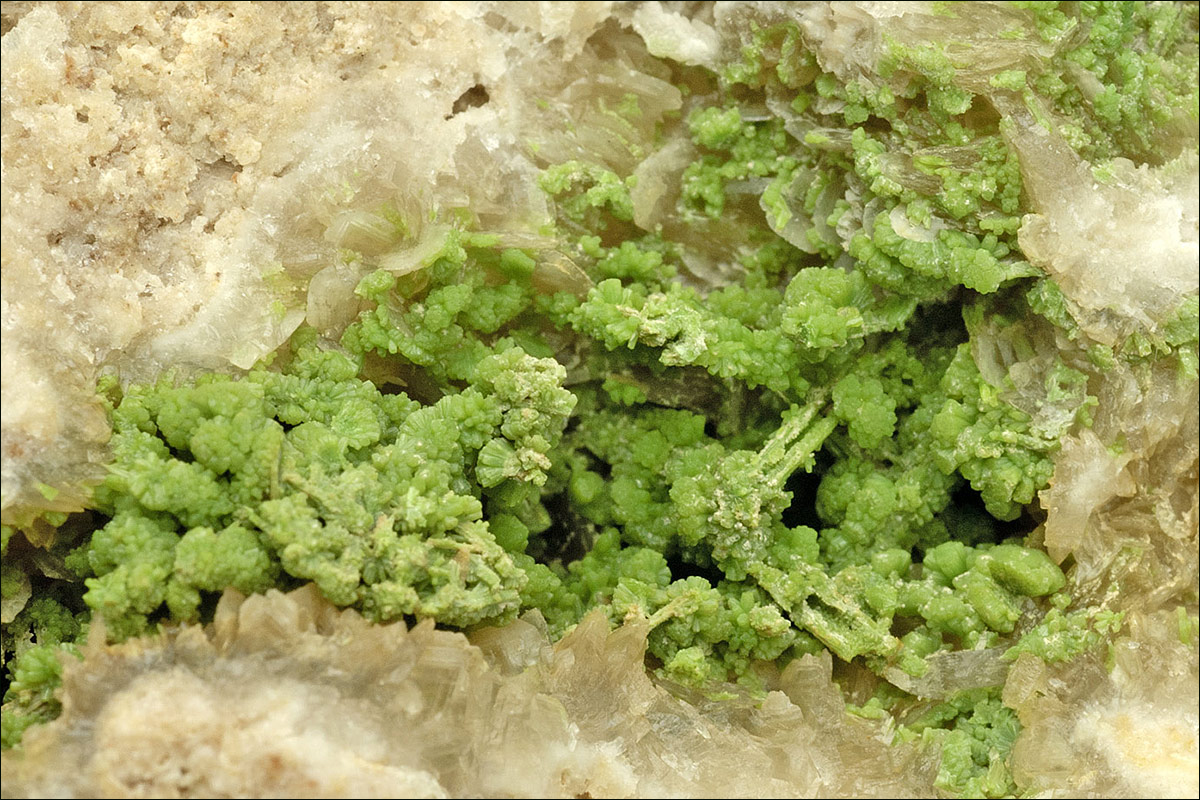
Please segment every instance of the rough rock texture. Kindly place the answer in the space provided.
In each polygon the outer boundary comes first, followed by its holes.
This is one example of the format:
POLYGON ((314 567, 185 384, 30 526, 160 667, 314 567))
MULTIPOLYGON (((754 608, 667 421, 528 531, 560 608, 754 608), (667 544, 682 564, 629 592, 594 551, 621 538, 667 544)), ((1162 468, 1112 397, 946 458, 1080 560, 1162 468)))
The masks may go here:
MULTIPOLYGON (((92 390, 101 367, 127 378, 155 376, 168 366, 178 369, 248 367, 283 341, 309 313, 323 323, 322 308, 308 308, 306 286, 338 242, 322 238, 338 213, 400 194, 414 212, 468 207, 495 226, 535 230, 547 213, 513 123, 530 99, 520 83, 535 79, 548 94, 566 84, 564 65, 608 14, 608 4, 370 4, 116 3, 112 4, 6 4, 3 15, 3 505, 6 520, 28 506, 79 507, 82 484, 96 475, 109 429, 92 390), (475 86, 484 108, 456 102, 475 86)), ((319 282, 349 287, 322 295, 322 303, 346 302, 356 281, 327 275, 319 282)))
POLYGON ((275 591, 259 597, 226 593, 210 627, 186 626, 159 637, 88 648, 83 661, 67 665, 61 718, 29 734, 20 751, 3 754, 4 796, 201 797, 226 796, 321 797, 503 797, 808 796, 929 797, 936 765, 920 759, 914 748, 889 745, 891 732, 879 723, 850 717, 832 680, 830 659, 807 656, 785 669, 779 688, 758 705, 736 700, 715 704, 679 697, 651 681, 643 668, 647 628, 630 624, 611 632, 602 614, 594 614, 552 649, 535 613, 503 629, 485 629, 468 638, 425 625, 370 625, 353 611, 338 611, 310 586, 285 595, 275 591))
POLYGON ((1176 614, 1134 614, 1127 633, 1114 641, 1110 647, 1111 669, 1093 654, 1064 664, 1050 665, 1026 654, 1013 665, 1005 688, 1004 701, 1018 711, 1024 730, 1013 751, 1013 772, 1042 797, 1195 797, 1200 791, 1200 753, 1197 749, 1197 656, 1194 648, 1183 642, 1176 614))

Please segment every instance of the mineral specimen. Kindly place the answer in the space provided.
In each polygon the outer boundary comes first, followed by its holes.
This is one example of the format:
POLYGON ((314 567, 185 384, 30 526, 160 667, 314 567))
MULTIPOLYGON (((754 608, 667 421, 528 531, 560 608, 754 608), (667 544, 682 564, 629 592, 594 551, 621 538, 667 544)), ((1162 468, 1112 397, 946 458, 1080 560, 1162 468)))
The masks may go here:
POLYGON ((1176 3, 644 3, 4 5, 3 15, 3 603, 5 795, 483 796, 1197 795, 1198 254, 1197 6, 1176 3))

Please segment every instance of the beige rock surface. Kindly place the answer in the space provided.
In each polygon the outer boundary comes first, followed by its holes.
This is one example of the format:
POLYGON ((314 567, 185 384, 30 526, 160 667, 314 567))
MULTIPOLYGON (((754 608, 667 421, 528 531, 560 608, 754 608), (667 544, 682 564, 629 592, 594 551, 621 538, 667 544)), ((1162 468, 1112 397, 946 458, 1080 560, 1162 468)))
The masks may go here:
POLYGON ((609 4, 243 3, 12 3, 3 10, 3 508, 7 520, 29 507, 78 507, 81 484, 95 477, 109 431, 92 388, 101 369, 129 378, 157 376, 166 366, 180 370, 245 368, 280 344, 308 314, 306 286, 338 243, 323 236, 339 213, 390 199, 417 220, 430 210, 468 207, 495 226, 533 229, 546 218, 516 121, 532 99, 522 84, 535 79, 546 94, 564 87, 564 62, 579 56, 585 39, 607 17, 609 4), (486 108, 455 103, 476 85, 486 108))
POLYGON ((892 746, 888 727, 847 715, 832 679, 830 658, 806 656, 785 669, 779 688, 758 705, 737 699, 716 705, 674 695, 644 672, 647 627, 629 624, 611 632, 603 614, 595 613, 552 649, 535 613, 503 629, 486 629, 468 638, 421 624, 410 630, 400 623, 380 627, 332 606, 311 586, 285 595, 275 591, 248 598, 227 592, 207 629, 188 625, 158 637, 88 647, 83 661, 67 664, 61 718, 28 734, 20 750, 3 754, 4 796, 115 797, 493 797, 930 796, 936 766, 908 747, 892 746))
POLYGON ((1018 711, 1024 729, 1012 753, 1014 774, 1042 797, 1195 797, 1200 791, 1200 752, 1197 747, 1198 713, 1197 652, 1182 641, 1179 616, 1166 611, 1151 614, 1133 613, 1125 633, 1115 639, 1108 648, 1064 664, 1049 665, 1032 656, 1024 655, 1013 665, 1004 693, 1005 702, 1018 711), (1101 663, 1105 655, 1111 663, 1101 663))

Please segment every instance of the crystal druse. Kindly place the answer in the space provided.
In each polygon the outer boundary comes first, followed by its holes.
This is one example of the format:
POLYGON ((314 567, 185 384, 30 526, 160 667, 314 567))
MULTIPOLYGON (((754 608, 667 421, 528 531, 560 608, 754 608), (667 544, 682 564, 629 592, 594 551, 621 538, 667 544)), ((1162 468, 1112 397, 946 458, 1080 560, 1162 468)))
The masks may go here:
POLYGON ((1198 796, 1198 15, 1195 3, 11 3, 3 4, 3 496, 3 796, 1198 796))

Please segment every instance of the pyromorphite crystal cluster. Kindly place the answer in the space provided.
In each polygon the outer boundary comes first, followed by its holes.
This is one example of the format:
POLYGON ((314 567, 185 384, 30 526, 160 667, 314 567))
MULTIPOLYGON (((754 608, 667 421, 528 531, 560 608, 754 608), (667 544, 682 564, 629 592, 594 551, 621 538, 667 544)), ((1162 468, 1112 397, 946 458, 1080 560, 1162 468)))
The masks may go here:
MULTIPOLYGON (((954 794, 1002 796, 1019 790, 1005 764, 1020 724, 998 694, 1005 664, 1024 652, 1059 661, 1096 646, 1121 618, 1100 606, 1073 609, 1063 568, 1040 546, 1038 493, 1048 487, 1062 437, 1091 425, 1098 376, 1122 363, 1145 372, 1167 363, 1180 383, 1196 380, 1196 294, 1181 296, 1160 330, 1149 316, 1109 341, 1090 341, 1080 304, 1030 261, 1019 232, 1028 207, 1017 126, 1038 124, 1101 172, 1118 157, 1158 166, 1180 154, 1178 128, 1196 124, 1195 4, 1018 4, 1005 12, 1013 28, 988 32, 1008 66, 982 75, 967 45, 903 24, 881 40, 870 71, 848 67, 813 41, 815 22, 759 17, 745 24, 717 70, 660 63, 684 96, 681 114, 661 116, 653 140, 628 144, 629 159, 539 164, 554 222, 536 235, 489 229, 483 218, 461 213, 407 220, 390 205, 370 208, 372 249, 344 237, 341 266, 357 275, 357 316, 334 337, 303 327, 276 355, 247 372, 100 386, 111 408, 113 460, 87 514, 4 531, 5 746, 15 745, 28 725, 54 716, 55 649, 70 650, 97 616, 111 639, 141 635, 163 621, 203 621, 226 587, 249 593, 313 583, 327 599, 380 622, 424 617, 454 629, 503 624, 535 608, 559 637, 597 607, 613 622, 650 619, 648 667, 661 679, 710 692, 769 689, 788 660, 824 649, 872 677, 876 694, 855 713, 896 716, 904 741, 922 740, 942 753, 937 785, 954 794), (649 217, 638 189, 651 179, 666 187, 649 217), (987 653, 987 669, 955 671, 955 656, 987 653)), ((633 93, 603 119, 639 118, 633 93)), ((972 12, 938 3, 942 19, 972 12)))

